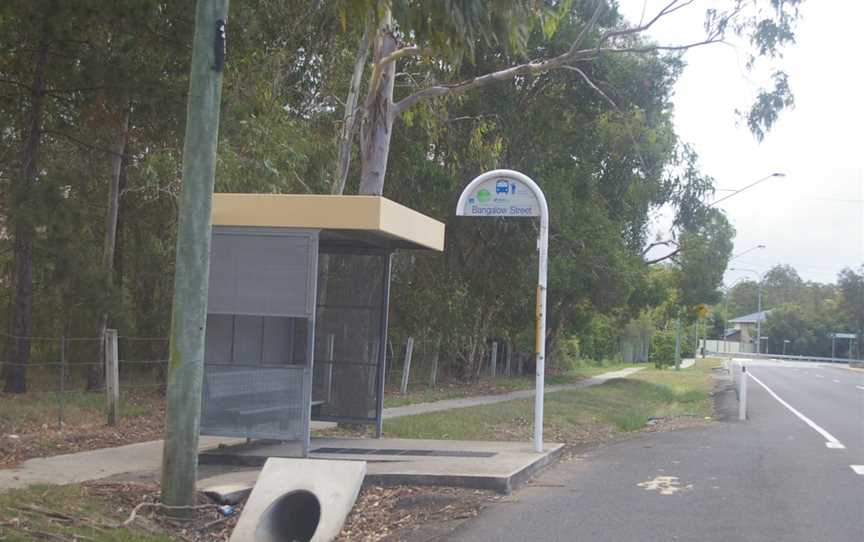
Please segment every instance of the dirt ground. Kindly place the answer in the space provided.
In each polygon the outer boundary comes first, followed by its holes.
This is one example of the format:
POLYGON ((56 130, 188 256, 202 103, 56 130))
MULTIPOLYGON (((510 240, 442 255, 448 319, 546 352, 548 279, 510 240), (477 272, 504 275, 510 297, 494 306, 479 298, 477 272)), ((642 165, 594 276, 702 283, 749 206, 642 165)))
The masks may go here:
MULTIPOLYGON (((85 411, 74 417, 60 429, 52 412, 47 416, 32 416, 28 419, 0 422, 0 468, 10 468, 28 459, 39 457, 45 457, 161 439, 164 432, 165 406, 161 394, 149 392, 129 393, 126 399, 128 404, 139 414, 122 417, 117 427, 106 426, 105 416, 101 410, 85 411)), ((28 396, 12 396, 0 394, 0 409, 14 401, 26 401, 28 396)))
MULTIPOLYGON (((495 493, 467 489, 406 486, 383 487, 369 485, 363 489, 337 540, 363 542, 428 540, 436 530, 429 525, 450 525, 474 517, 486 506, 498 498, 495 493)), ((187 520, 172 519, 158 504, 159 499, 158 484, 147 483, 92 482, 84 485, 88 494, 110 504, 113 511, 132 526, 154 534, 163 533, 174 539, 186 542, 227 542, 242 510, 242 504, 237 506, 234 514, 226 518, 206 496, 200 495, 193 516, 187 520)))

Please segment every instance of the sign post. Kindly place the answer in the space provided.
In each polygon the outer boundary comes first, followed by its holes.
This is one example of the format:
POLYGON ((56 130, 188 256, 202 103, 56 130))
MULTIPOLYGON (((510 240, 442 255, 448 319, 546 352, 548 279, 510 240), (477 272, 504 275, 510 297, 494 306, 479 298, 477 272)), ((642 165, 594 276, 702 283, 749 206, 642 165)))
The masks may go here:
POLYGON ((512 170, 500 169, 483 173, 468 184, 461 194, 457 204, 456 216, 493 217, 511 218, 516 217, 540 217, 540 223, 537 247, 539 258, 536 310, 535 346, 536 360, 535 382, 534 451, 539 453, 543 452, 543 414, 544 398, 546 306, 548 243, 548 206, 543 192, 535 182, 524 174, 512 170))

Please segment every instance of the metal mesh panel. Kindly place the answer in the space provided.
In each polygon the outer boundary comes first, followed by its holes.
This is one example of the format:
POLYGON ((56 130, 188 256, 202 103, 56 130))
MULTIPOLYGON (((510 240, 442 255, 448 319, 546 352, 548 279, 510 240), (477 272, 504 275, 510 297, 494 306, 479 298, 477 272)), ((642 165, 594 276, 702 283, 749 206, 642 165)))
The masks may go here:
POLYGON ((304 421, 308 411, 304 406, 303 390, 305 368, 300 366, 270 367, 205 364, 201 434, 284 440, 304 440, 307 425, 304 421))
POLYGON ((304 360, 309 326, 307 319, 279 317, 210 314, 207 324, 201 434, 287 440, 305 440, 308 426, 309 400, 304 391, 305 375, 310 370, 304 360))
POLYGON ((276 233, 254 229, 243 231, 215 228, 212 242, 208 309, 210 313, 287 316, 311 316, 314 284, 310 262, 314 262, 317 239, 314 233, 305 233, 301 231, 276 233))
POLYGON ((383 331, 384 285, 387 258, 386 254, 349 254, 333 252, 319 256, 318 295, 315 336, 315 367, 313 377, 313 414, 316 419, 363 423, 375 422, 378 396, 380 392, 379 349, 383 331))

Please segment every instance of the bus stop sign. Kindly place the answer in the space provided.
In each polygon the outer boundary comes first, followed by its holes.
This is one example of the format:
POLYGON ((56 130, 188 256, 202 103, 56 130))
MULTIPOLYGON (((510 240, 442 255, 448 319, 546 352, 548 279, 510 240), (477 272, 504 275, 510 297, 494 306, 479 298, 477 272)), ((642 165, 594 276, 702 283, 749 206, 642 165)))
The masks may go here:
POLYGON ((476 185, 468 187, 459 201, 457 216, 494 217, 539 217, 541 213, 541 205, 533 188, 524 182, 521 175, 509 174, 503 170, 499 170, 493 175, 489 175, 476 185))
POLYGON ((539 217, 538 254, 538 272, 536 313, 535 346, 536 359, 535 370, 534 449, 538 453, 543 451, 543 416, 544 396, 546 317, 547 265, 549 219, 547 202, 541 189, 532 179, 517 171, 500 169, 484 173, 472 180, 465 188, 459 198, 456 211, 457 216, 490 217, 539 217))

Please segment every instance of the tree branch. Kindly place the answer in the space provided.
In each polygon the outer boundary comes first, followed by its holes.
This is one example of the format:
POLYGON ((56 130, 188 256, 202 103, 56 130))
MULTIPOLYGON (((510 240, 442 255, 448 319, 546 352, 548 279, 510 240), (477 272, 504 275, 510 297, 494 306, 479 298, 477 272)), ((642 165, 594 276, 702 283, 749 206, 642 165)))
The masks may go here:
POLYGON ((376 64, 382 69, 387 63, 394 62, 406 56, 434 56, 434 52, 433 49, 416 46, 411 46, 399 49, 381 58, 376 64))
POLYGON ((661 257, 654 259, 645 261, 645 265, 651 265, 673 258, 679 254, 681 250, 680 246, 673 251, 661 257))
POLYGON ((0 83, 4 83, 16 86, 26 90, 31 94, 34 92, 32 88, 26 84, 16 80, 0 77, 0 83))
POLYGON ((604 2, 598 2, 597 6, 591 18, 588 22, 582 29, 568 51, 571 54, 575 54, 581 44, 587 36, 591 29, 595 26, 604 5, 604 2))
POLYGON ((588 85, 595 91, 616 110, 620 111, 616 103, 610 98, 580 69, 574 66, 565 65, 561 67, 575 72, 579 74, 588 85))
POLYGON ((41 133, 57 136, 68 140, 76 144, 86 148, 125 158, 132 158, 132 155, 121 153, 117 153, 116 151, 90 143, 84 141, 68 134, 52 130, 43 129, 41 133))
POLYGON ((599 43, 604 43, 610 39, 618 37, 640 33, 649 29, 659 20, 663 17, 668 15, 693 3, 694 0, 688 0, 680 4, 680 0, 673 0, 663 8, 650 20, 646 23, 632 27, 616 30, 611 30, 604 33, 601 37, 599 43))
POLYGON ((644 256, 652 249, 658 246, 672 246, 679 247, 679 245, 676 241, 672 240, 667 240, 665 241, 657 241, 650 244, 642 251, 642 255, 644 256))
MULTIPOLYGON (((500 81, 509 80, 518 76, 533 75, 565 67, 570 63, 587 59, 603 53, 637 53, 641 54, 658 51, 671 51, 684 50, 699 46, 720 42, 723 34, 717 29, 703 41, 681 45, 650 45, 642 47, 599 47, 599 45, 615 37, 642 32, 648 29, 662 17, 690 4, 693 0, 678 4, 680 0, 674 0, 647 23, 639 26, 605 33, 596 47, 588 49, 576 49, 596 21, 600 10, 595 10, 594 14, 567 52, 547 60, 535 60, 493 72, 457 83, 437 85, 420 90, 404 98, 394 105, 394 115, 398 115, 423 99, 459 94, 500 81)), ((598 90, 596 84, 591 86, 598 90)))

